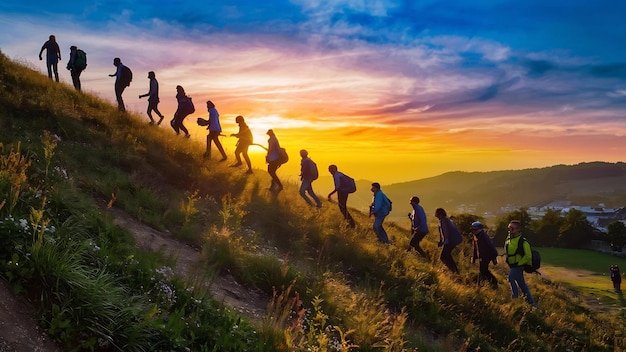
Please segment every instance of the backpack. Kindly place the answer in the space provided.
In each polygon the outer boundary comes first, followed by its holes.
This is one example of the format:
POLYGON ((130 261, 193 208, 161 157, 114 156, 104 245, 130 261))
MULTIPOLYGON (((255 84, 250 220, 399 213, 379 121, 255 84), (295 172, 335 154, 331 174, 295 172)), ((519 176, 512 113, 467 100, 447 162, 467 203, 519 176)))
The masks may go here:
MULTIPOLYGON (((531 264, 524 265, 524 272, 531 273, 536 272, 540 274, 537 270, 541 267, 541 257, 539 251, 533 250, 531 246, 531 264)), ((515 254, 518 255, 524 256, 524 250, 523 245, 524 241, 528 242, 526 238, 522 236, 518 242, 518 246, 515 254)))
POLYGON ((79 49, 78 48, 74 61, 74 67, 77 69, 83 70, 86 68, 87 64, 87 58, 86 54, 83 50, 79 49))
POLYGON ((354 179, 347 175, 343 174, 343 176, 340 182, 340 185, 339 190, 340 190, 347 193, 352 193, 356 192, 356 184, 354 179))
POLYGON ((308 162, 308 170, 310 174, 311 178, 311 180, 316 180, 318 179, 319 175, 318 169, 316 164, 313 160, 309 159, 308 158, 307 164, 308 162))
POLYGON ((289 158, 288 153, 287 155, 286 149, 281 147, 280 149, 279 147, 279 158, 276 160, 280 163, 278 164, 281 165, 288 162, 289 158))
POLYGON ((188 110, 189 114, 194 113, 195 111, 195 107, 192 101, 192 99, 191 97, 187 97, 188 105, 188 110))
POLYGON ((121 83, 125 86, 129 86, 132 80, 132 73, 131 69, 126 66, 123 66, 122 70, 121 79, 120 77, 121 83))

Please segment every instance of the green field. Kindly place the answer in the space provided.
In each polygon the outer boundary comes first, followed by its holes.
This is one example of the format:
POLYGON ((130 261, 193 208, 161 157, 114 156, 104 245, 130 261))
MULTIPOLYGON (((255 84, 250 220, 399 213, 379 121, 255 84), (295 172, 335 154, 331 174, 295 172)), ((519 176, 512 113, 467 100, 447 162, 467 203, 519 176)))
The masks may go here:
MULTIPOLYGON (((623 309, 626 305, 623 295, 615 293, 609 275, 609 266, 616 263, 620 268, 623 276, 626 269, 626 258, 584 249, 539 248, 542 258, 542 267, 539 271, 543 274, 544 278, 556 282, 562 283, 580 292, 587 303, 603 310, 623 309)), ((626 281, 622 288, 626 291, 626 281)))

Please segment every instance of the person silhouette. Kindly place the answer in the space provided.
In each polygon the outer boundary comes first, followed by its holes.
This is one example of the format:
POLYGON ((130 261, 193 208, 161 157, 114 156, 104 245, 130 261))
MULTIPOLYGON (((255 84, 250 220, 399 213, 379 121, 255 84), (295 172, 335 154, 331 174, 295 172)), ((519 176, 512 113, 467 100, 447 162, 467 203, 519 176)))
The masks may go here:
POLYGON ((210 159, 211 157, 211 146, 212 142, 214 142, 218 150, 222 155, 222 159, 220 159, 220 163, 227 160, 227 156, 221 143, 219 140, 219 137, 222 131, 220 122, 219 118, 219 114, 213 102, 209 100, 206 102, 207 110, 209 114, 208 125, 209 134, 207 135, 206 144, 205 158, 210 159))
POLYGON ((66 67, 70 72, 74 88, 78 91, 82 90, 80 78, 81 73, 85 69, 87 65, 86 60, 86 55, 84 51, 78 49, 76 46, 72 45, 70 48, 70 57, 66 67))
POLYGON ((113 65, 117 68, 115 73, 108 76, 112 77, 116 77, 114 88, 115 88, 115 92, 116 98, 118 105, 118 110, 124 112, 126 111, 122 95, 125 89, 125 88, 129 86, 132 79, 132 74, 129 69, 122 64, 121 59, 116 57, 113 61, 113 65))
POLYGON ((176 97, 178 104, 178 106, 173 118, 170 123, 171 127, 173 128, 177 135, 179 135, 181 130, 185 133, 185 138, 190 138, 190 135, 187 129, 184 125, 184 120, 190 113, 191 115, 193 109, 191 103, 190 98, 187 96, 183 87, 177 84, 176 88, 177 92, 176 97))
POLYGON ((269 137, 268 142, 268 146, 267 150, 266 161, 268 164, 268 168, 267 170, 272 179, 271 185, 269 189, 271 191, 278 192, 282 191, 283 187, 281 182, 276 173, 278 168, 282 165, 280 146, 279 142, 273 130, 269 129, 266 133, 269 137))
POLYGON ((148 72, 148 77, 150 81, 149 86, 149 92, 139 96, 140 99, 147 96, 148 98, 148 103, 147 114, 150 120, 150 124, 154 124, 155 121, 152 116, 152 111, 154 111, 160 118, 156 125, 160 125, 164 117, 158 109, 159 99, 159 85, 156 79, 154 71, 148 72))
POLYGON ((59 82, 58 69, 58 63, 61 59, 61 55, 60 48, 56 40, 55 35, 50 35, 49 40, 45 42, 41 48, 39 55, 39 59, 42 60, 42 54, 45 49, 46 51, 46 63, 48 76, 51 80, 53 72, 56 82, 59 82))
POLYGON ((321 202, 313 190, 312 186, 312 182, 318 178, 318 170, 316 165, 313 161, 309 156, 307 150, 304 149, 300 150, 301 162, 301 171, 300 175, 301 179, 301 185, 299 191, 300 196, 311 206, 313 206, 313 202, 307 197, 306 193, 308 193, 314 201, 317 208, 321 208, 322 206, 321 202))
POLYGON ((344 174, 338 170, 337 165, 331 164, 328 168, 329 173, 333 176, 334 184, 334 190, 329 193, 327 197, 329 202, 332 201, 332 194, 337 193, 338 206, 344 218, 348 223, 349 227, 353 228, 357 227, 354 220, 348 211, 347 206, 347 201, 349 193, 345 188, 345 183, 341 181, 344 179, 344 174))
POLYGON ((249 146, 253 144, 253 137, 252 133, 250 129, 246 123, 243 116, 240 115, 235 118, 236 123, 239 125, 239 131, 235 134, 230 135, 239 138, 236 145, 235 156, 237 161, 230 167, 238 167, 242 165, 242 163, 240 155, 242 155, 248 167, 247 173, 250 174, 252 173, 251 162, 248 155, 248 150, 249 146))

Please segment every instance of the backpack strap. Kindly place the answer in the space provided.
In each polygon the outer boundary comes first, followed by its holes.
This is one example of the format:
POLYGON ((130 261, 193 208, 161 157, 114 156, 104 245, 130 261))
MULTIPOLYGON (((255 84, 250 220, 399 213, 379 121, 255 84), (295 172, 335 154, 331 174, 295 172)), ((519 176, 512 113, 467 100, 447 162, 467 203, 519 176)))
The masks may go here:
POLYGON ((521 236, 518 242, 518 246, 515 253, 517 255, 519 255, 523 257, 525 254, 524 248, 523 243, 528 241, 524 238, 526 237, 521 236))

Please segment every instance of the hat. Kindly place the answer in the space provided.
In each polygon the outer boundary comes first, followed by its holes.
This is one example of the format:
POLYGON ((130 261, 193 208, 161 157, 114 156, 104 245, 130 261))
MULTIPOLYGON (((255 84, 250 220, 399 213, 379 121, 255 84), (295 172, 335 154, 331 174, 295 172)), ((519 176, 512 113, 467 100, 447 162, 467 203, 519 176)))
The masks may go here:
POLYGON ((476 221, 471 224, 472 229, 473 228, 478 228, 482 229, 484 227, 482 223, 478 221, 476 221))

